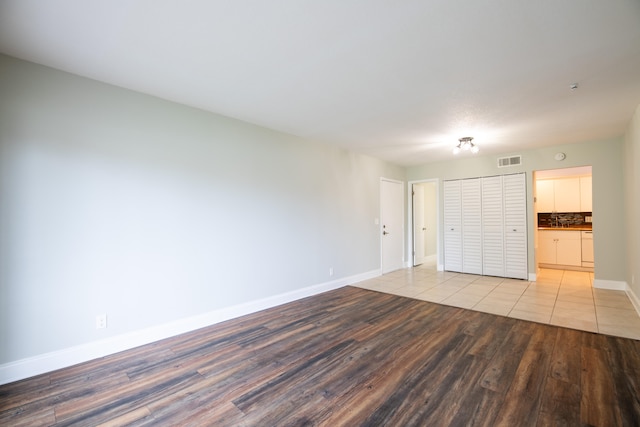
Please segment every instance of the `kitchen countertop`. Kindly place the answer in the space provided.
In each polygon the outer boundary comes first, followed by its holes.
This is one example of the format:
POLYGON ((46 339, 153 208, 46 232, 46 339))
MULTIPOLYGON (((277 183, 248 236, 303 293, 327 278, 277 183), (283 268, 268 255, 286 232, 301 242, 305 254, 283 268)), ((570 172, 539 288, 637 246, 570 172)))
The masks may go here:
POLYGON ((538 227, 538 230, 549 230, 568 231, 592 231, 592 226, 571 226, 569 227, 538 227))

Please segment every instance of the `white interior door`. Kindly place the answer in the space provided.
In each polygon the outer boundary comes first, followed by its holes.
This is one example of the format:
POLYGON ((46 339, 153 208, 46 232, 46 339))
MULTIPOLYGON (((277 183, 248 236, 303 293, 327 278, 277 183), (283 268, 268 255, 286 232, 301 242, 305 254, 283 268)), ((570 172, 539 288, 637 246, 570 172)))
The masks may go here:
POLYGON ((381 180, 381 210, 382 270, 383 274, 402 268, 404 255, 403 251, 404 241, 404 212, 403 183, 398 181, 384 180, 381 180))
POLYGON ((412 189, 413 201, 413 236, 414 250, 413 265, 416 266, 421 264, 424 262, 425 252, 425 234, 426 230, 425 217, 425 204, 424 187, 421 185, 416 185, 414 184, 412 189))

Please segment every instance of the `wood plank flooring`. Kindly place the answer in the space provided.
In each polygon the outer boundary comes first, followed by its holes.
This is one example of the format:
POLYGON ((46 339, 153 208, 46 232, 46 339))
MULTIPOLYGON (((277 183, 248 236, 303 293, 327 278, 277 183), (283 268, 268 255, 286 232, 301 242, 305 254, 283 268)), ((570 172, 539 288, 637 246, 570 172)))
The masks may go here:
POLYGON ((0 425, 13 426, 114 426, 201 425, 232 426, 471 426, 549 426, 553 425, 640 426, 640 341, 577 331, 431 303, 352 287, 346 287, 107 357, 0 387, 0 425))

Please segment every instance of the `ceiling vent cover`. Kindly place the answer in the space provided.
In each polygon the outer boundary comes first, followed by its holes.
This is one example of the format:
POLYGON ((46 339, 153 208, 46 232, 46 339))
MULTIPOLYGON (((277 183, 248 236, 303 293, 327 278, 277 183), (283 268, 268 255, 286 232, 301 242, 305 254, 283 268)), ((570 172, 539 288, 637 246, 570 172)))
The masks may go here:
POLYGON ((498 167, 507 167, 521 165, 521 155, 517 155, 519 156, 515 156, 498 158, 498 167))

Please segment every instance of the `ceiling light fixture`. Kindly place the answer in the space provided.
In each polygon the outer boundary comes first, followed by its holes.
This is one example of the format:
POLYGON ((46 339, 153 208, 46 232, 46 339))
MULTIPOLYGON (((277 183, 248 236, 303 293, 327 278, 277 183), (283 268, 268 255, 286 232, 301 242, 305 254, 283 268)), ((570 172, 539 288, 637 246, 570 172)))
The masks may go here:
POLYGON ((461 152, 462 151, 470 151, 475 154, 476 153, 478 153, 479 149, 477 145, 476 145, 471 141, 475 138, 471 137, 464 137, 459 139, 459 143, 457 145, 453 150, 453 154, 457 154, 461 152))

